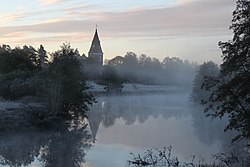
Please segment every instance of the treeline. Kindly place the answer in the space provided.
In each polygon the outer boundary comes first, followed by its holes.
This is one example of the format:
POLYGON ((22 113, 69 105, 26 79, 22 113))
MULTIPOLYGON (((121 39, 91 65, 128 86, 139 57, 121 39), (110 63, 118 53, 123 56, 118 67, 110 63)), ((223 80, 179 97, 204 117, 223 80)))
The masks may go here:
POLYGON ((194 63, 191 63, 187 61, 184 61, 179 58, 175 57, 168 57, 164 58, 162 62, 158 59, 154 57, 153 58, 143 54, 139 56, 132 52, 128 52, 124 57, 120 56, 116 56, 116 57, 110 60, 105 61, 106 66, 110 66, 116 70, 117 74, 127 82, 147 84, 171 85, 191 85, 193 78, 196 66, 198 66, 194 63))
POLYGON ((196 69, 198 65, 195 63, 191 63, 186 60, 184 61, 179 58, 175 57, 168 57, 164 58, 162 62, 158 59, 154 57, 153 58, 142 54, 139 56, 132 52, 127 52, 126 56, 117 56, 110 60, 105 60, 105 65, 101 66, 85 56, 81 60, 84 67, 83 71, 88 80, 92 80, 99 84, 104 85, 104 89, 110 93, 114 93, 121 92, 125 83, 149 84, 154 85, 169 85, 186 86, 188 87, 192 85, 193 80, 196 69))
POLYGON ((31 46, 27 46, 12 48, 7 45, 0 46, 0 97, 9 100, 20 100, 29 103, 33 102, 42 104, 43 109, 36 109, 36 112, 32 112, 32 116, 31 120, 37 120, 41 122, 47 121, 50 122, 56 122, 55 119, 70 120, 84 117, 89 105, 93 103, 94 99, 87 89, 86 80, 94 80, 95 82, 104 86, 107 92, 112 93, 121 92, 125 82, 126 83, 155 84, 182 85, 191 85, 196 65, 175 57, 171 58, 167 57, 161 62, 156 58, 152 58, 145 55, 138 56, 132 52, 128 52, 124 57, 118 56, 110 60, 107 60, 104 66, 96 64, 85 56, 81 56, 77 50, 71 48, 69 44, 63 44, 59 50, 52 53, 48 54, 42 45, 37 49, 31 46))
POLYGON ((44 107, 33 109, 29 116, 31 121, 35 120, 36 125, 47 125, 52 124, 61 122, 59 121, 77 120, 82 117, 85 117, 85 113, 90 105, 94 102, 93 96, 87 92, 84 75, 81 69, 81 65, 78 59, 79 54, 77 50, 72 49, 69 44, 65 44, 58 50, 50 55, 50 61, 48 61, 47 54, 42 45, 37 50, 31 46, 25 46, 21 48, 17 47, 13 49, 7 45, 0 46, 0 96, 8 100, 25 100, 29 103, 35 102, 40 104, 44 107))

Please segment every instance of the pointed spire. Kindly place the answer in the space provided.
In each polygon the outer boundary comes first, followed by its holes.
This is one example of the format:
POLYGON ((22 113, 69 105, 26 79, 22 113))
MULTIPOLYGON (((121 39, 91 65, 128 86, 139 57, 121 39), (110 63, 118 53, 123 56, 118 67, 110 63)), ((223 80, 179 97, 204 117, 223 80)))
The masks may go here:
POLYGON ((90 49, 88 53, 88 57, 96 63, 102 65, 103 63, 103 54, 99 38, 97 29, 97 25, 96 23, 96 28, 94 36, 92 42, 90 49))
POLYGON ((96 26, 96 30, 95 31, 94 38, 93 38, 91 47, 89 51, 89 53, 103 53, 101 47, 99 38, 97 28, 97 24, 96 26))

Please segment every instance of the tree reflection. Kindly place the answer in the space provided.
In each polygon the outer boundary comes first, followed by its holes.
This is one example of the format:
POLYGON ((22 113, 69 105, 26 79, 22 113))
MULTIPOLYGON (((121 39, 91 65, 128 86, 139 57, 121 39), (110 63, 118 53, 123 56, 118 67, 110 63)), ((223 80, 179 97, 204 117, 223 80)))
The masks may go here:
POLYGON ((42 134, 37 135, 36 133, 28 134, 14 134, 10 133, 12 134, 1 134, 0 143, 0 155, 1 159, 0 160, 0 164, 10 166, 26 166, 32 163, 39 155, 40 148, 45 145, 46 140, 46 136, 42 134))
POLYGON ((227 122, 227 120, 225 119, 210 119, 206 117, 202 106, 198 104, 194 104, 189 108, 193 119, 193 126, 196 134, 202 143, 209 145, 210 145, 216 142, 216 141, 220 141, 228 138, 229 133, 224 133, 223 129, 227 122))
POLYGON ((229 166, 231 165, 234 166, 249 166, 250 159, 249 144, 249 140, 244 140, 238 141, 235 143, 232 142, 231 138, 239 133, 240 132, 234 131, 224 131, 224 127, 228 124, 228 119, 224 117, 225 118, 217 119, 210 119, 206 117, 204 113, 204 109, 201 105, 197 104, 193 104, 190 108, 190 111, 192 115, 193 119, 193 125, 195 129, 195 133, 198 137, 201 142, 208 145, 211 145, 219 141, 221 149, 220 147, 221 152, 219 153, 214 153, 213 157, 216 162, 218 162, 219 166, 224 166, 226 165, 222 163, 225 163, 230 164, 225 166, 229 166), (237 161, 234 160, 236 159, 237 161))
POLYGON ((0 164, 8 166, 27 166, 33 164, 31 163, 39 164, 39 166, 52 167, 59 167, 63 166, 68 167, 78 167, 82 165, 85 161, 86 150, 91 147, 91 136, 87 128, 87 125, 85 125, 80 128, 75 128, 71 130, 58 131, 46 132, 23 133, 19 134, 1 134, 0 143, 0 164))
MULTIPOLYGON (((126 125, 131 125, 137 122, 141 124, 143 123, 151 117, 156 118, 161 117, 165 119, 169 119, 171 117, 178 119, 186 115, 188 113, 184 112, 183 108, 187 104, 182 104, 181 100, 177 102, 174 100, 169 100, 169 97, 166 96, 166 94, 158 95, 160 94, 152 94, 148 95, 144 95, 124 96, 110 96, 100 97, 97 99, 98 103, 94 104, 94 106, 87 112, 88 118, 89 123, 93 138, 95 140, 97 132, 101 123, 104 128, 110 127, 114 125, 118 119, 122 119, 126 125)), ((183 98, 182 95, 177 98, 183 98)))

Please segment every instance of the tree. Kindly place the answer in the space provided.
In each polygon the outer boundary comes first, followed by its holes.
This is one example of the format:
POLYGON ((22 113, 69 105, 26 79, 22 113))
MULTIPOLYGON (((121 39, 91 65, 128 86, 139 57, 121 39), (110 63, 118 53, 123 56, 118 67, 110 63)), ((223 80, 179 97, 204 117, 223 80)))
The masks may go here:
POLYGON ((36 69, 36 62, 34 57, 36 53, 35 52, 32 47, 30 47, 24 46, 23 49, 18 47, 12 49, 7 45, 2 45, 4 46, 0 48, 0 73, 7 73, 21 71, 32 71, 36 69))
POLYGON ((38 82, 34 82, 36 78, 35 77, 37 74, 37 70, 36 51, 33 47, 29 46, 23 46, 23 48, 15 47, 17 48, 12 49, 7 45, 3 45, 1 46, 0 47, 0 73, 2 74, 0 77, 0 83, 1 87, 0 90, 0 96, 1 96, 7 99, 16 100, 21 98, 25 96, 33 96, 37 94, 38 88, 39 88, 41 84, 35 84, 38 82))
POLYGON ((37 50, 33 47, 31 46, 24 45, 22 50, 24 51, 29 59, 34 65, 35 66, 37 67, 39 63, 38 58, 37 50))
POLYGON ((124 57, 123 64, 129 67, 136 68, 136 67, 138 63, 138 59, 136 54, 132 52, 127 52, 127 53, 124 57))
POLYGON ((219 42, 219 45, 222 51, 223 62, 221 66, 219 77, 212 77, 206 79, 203 87, 207 90, 212 90, 212 93, 208 100, 204 103, 206 106, 205 112, 208 112, 208 116, 217 117, 221 117, 225 116, 229 117, 229 123, 224 130, 236 130, 240 132, 232 141, 243 139, 250 139, 250 72, 249 74, 250 68, 250 0, 238 0, 236 4, 236 8, 233 14, 232 24, 229 28, 234 32, 233 39, 227 42, 219 42))
POLYGON ((207 91, 203 89, 202 90, 202 86, 204 82, 206 77, 217 77, 219 74, 219 68, 214 62, 210 61, 209 62, 205 62, 201 65, 199 67, 196 73, 195 78, 193 84, 192 92, 191 97, 193 101, 194 102, 199 104, 203 101, 207 100, 209 96, 211 93, 211 91, 207 91))
POLYGON ((43 46, 41 44, 40 47, 38 50, 38 64, 40 68, 44 68, 46 63, 48 63, 48 58, 47 53, 43 46))
POLYGON ((69 44, 64 44, 61 49, 56 52, 52 54, 54 58, 53 62, 49 65, 48 72, 49 79, 48 88, 49 100, 48 98, 49 107, 49 111, 54 114, 52 116, 57 116, 67 120, 76 119, 83 117, 85 117, 85 113, 88 109, 88 105, 92 105, 94 99, 92 95, 87 92, 88 87, 85 82, 84 74, 81 70, 81 65, 77 58, 79 54, 77 50, 72 49, 69 44))
POLYGON ((138 80, 138 76, 136 75, 136 71, 139 71, 138 66, 138 59, 136 54, 132 52, 127 52, 123 59, 123 62, 121 66, 121 70, 119 71, 122 71, 122 77, 126 79, 126 81, 131 82, 136 82, 138 80))
POLYGON ((115 66, 119 66, 123 64, 124 58, 121 56, 116 56, 116 57, 110 60, 109 60, 107 64, 110 65, 115 66))
POLYGON ((109 93, 114 93, 121 92, 122 88, 124 87, 123 83, 124 81, 117 73, 114 67, 110 65, 105 65, 107 66, 104 66, 101 77, 99 83, 99 84, 104 85, 104 89, 109 93))

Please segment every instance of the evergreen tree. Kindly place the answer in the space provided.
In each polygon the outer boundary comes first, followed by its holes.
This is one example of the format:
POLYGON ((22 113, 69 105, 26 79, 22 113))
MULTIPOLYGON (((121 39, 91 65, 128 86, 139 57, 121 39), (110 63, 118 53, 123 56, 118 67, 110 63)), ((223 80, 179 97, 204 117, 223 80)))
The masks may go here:
POLYGON ((40 47, 38 50, 38 60, 39 66, 40 68, 44 68, 46 66, 44 65, 48 63, 48 58, 47 53, 43 46, 41 44, 40 47))

